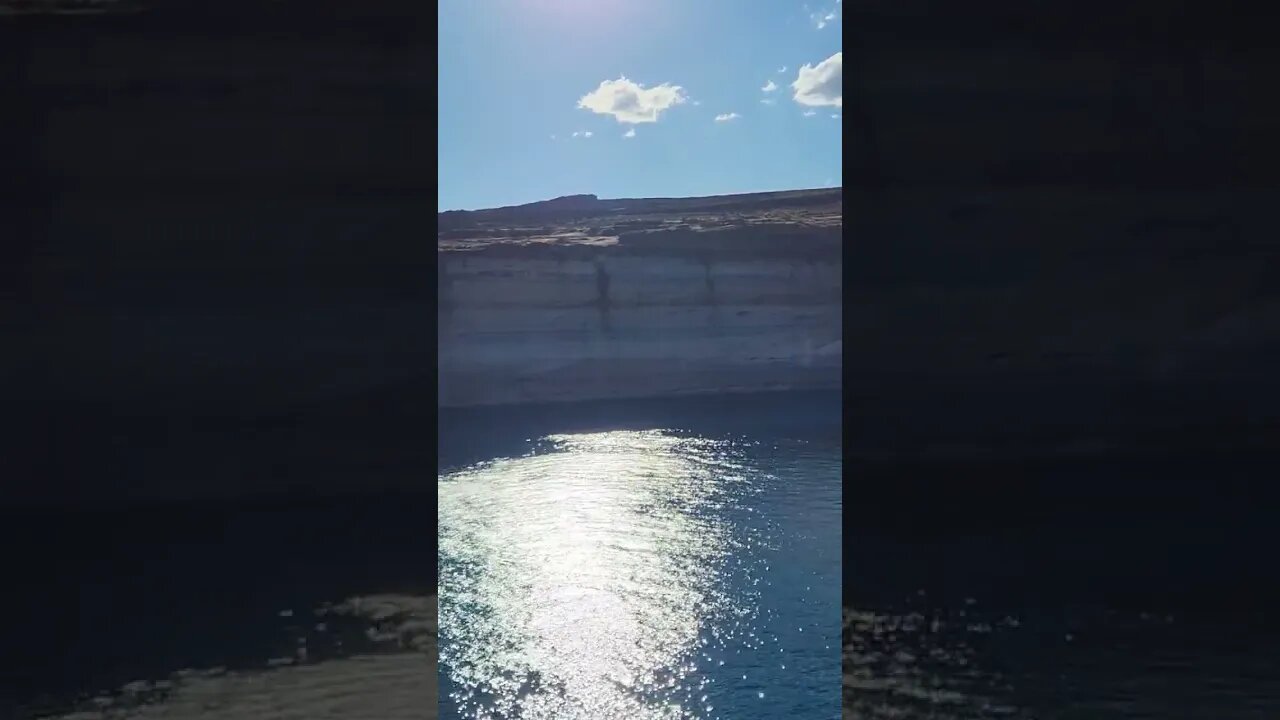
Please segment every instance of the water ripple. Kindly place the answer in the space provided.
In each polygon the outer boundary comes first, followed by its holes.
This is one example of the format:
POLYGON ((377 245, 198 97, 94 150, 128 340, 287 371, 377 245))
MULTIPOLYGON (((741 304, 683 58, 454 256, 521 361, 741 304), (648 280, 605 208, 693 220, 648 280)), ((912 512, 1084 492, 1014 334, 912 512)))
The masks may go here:
MULTIPOLYGON (((441 665, 456 713, 460 717, 583 720, 717 717, 715 683, 729 655, 782 653, 778 638, 767 627, 777 619, 774 610, 760 611, 761 582, 770 583, 767 551, 776 540, 767 520, 759 517, 758 497, 778 480, 749 461, 750 443, 699 438, 655 430, 550 436, 524 457, 489 462, 439 478, 441 665)), ((757 666, 751 665, 736 692, 745 696, 757 666)), ((763 701, 767 689, 752 685, 750 696, 763 701)))

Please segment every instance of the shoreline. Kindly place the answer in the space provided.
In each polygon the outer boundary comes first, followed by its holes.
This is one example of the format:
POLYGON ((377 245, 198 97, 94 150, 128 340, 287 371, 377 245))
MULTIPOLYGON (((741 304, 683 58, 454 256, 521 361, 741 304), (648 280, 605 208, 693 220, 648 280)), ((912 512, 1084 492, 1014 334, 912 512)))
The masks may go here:
POLYGON ((323 659, 308 661, 304 651, 299 657, 272 658, 263 663, 172 670, 165 678, 140 678, 113 689, 98 688, 83 696, 58 703, 60 710, 39 701, 18 707, 17 717, 52 720, 98 720, 139 717, 185 720, 192 718, 292 717, 299 713, 357 712, 392 719, 429 720, 437 716, 438 684, 436 680, 438 624, 436 595, 419 598, 388 596, 350 599, 332 609, 320 608, 317 617, 347 614, 352 621, 362 618, 373 623, 367 646, 337 653, 323 659), (400 645, 396 650, 376 647, 390 642, 400 645), (387 614, 387 608, 398 608, 401 615, 387 614), (361 603, 373 608, 362 614, 361 603), (387 620, 402 617, 398 625, 387 620), (334 693, 336 687, 345 688, 343 693, 334 693))

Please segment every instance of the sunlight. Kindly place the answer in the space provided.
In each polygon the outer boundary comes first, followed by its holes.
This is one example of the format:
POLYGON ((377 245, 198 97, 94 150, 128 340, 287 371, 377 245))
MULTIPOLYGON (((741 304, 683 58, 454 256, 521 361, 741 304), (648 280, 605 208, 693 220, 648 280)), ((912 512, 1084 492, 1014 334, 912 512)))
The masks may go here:
POLYGON ((717 568, 729 547, 725 529, 701 512, 715 501, 721 481, 707 470, 716 466, 698 442, 651 431, 549 437, 557 452, 484 465, 439 483, 441 553, 463 572, 442 573, 442 612, 449 641, 442 643, 442 664, 455 668, 463 712, 479 718, 482 706, 523 718, 682 718, 681 702, 695 691, 686 685, 704 622, 729 609, 727 599, 718 595, 717 568))

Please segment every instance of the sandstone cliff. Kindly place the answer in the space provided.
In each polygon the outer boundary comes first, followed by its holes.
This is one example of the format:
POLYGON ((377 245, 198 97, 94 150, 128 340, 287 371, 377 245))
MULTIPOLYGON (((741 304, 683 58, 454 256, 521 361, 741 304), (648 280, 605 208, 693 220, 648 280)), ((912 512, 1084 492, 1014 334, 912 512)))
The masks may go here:
POLYGON ((579 196, 514 208, 441 215, 438 236, 438 288, 439 404, 444 407, 763 390, 839 387, 841 360, 841 271, 842 193, 836 189, 688 199, 608 200, 579 196))
POLYGON ((146 499, 233 498, 263 492, 354 492, 399 484, 431 461, 423 439, 430 405, 434 344, 427 319, 435 303, 429 242, 432 214, 423 201, 434 185, 429 131, 433 109, 430 7, 398 0, 365 3, 229 0, 130 3, 130 12, 85 13, 78 3, 9 3, 25 12, 0 14, 1 210, 6 220, 0 243, 0 367, 8 410, 17 418, 3 448, 4 498, 95 506, 146 499), (30 13, 40 4, 68 7, 71 14, 30 13))
POLYGON ((430 34, 404 3, 179 2, 145 4, 137 13, 0 16, 0 103, 5 109, 4 151, 15 163, 0 181, 5 214, 19 225, 4 244, 1 322, 21 332, 23 355, 6 357, 0 368, 21 375, 25 384, 43 377, 48 391, 127 409, 155 403, 167 409, 220 406, 218 412, 279 407, 431 373, 431 333, 405 330, 432 307, 431 257, 423 242, 432 220, 420 200, 432 187, 431 157, 423 131, 432 110, 430 34))
POLYGON ((944 454, 1000 445, 1180 444, 1190 442, 1265 442, 1280 421, 1280 220, 1280 148, 1274 128, 1280 122, 1266 81, 1280 65, 1280 56, 1257 24, 1200 2, 1138 3, 1120 8, 1089 1, 945 7, 908 1, 851 3, 843 17, 849 54, 846 175, 851 205, 846 322, 858 348, 845 359, 855 438, 870 453, 888 448, 944 454))

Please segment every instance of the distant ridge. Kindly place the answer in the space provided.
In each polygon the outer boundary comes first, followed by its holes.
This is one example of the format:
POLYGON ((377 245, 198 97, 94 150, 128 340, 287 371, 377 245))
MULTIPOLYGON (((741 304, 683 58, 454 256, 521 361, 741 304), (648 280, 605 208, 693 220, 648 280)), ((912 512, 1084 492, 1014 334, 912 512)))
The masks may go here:
POLYGON ((651 198, 600 199, 595 194, 582 194, 566 196, 520 205, 474 210, 454 210, 438 213, 438 229, 444 231, 465 227, 482 222, 507 221, 538 221, 571 217, 589 217, 643 213, 695 212, 701 210, 737 210, 768 207, 808 207, 842 202, 843 187, 827 188, 676 198, 669 197, 651 198))

